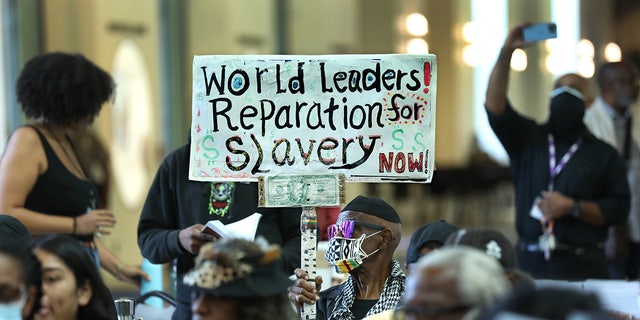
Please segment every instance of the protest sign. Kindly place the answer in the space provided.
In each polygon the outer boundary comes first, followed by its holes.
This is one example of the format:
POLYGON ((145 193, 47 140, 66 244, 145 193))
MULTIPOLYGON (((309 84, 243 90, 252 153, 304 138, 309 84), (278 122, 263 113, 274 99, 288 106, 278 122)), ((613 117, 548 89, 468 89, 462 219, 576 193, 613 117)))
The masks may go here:
POLYGON ((192 137, 189 179, 200 181, 257 181, 258 177, 288 174, 344 174, 348 182, 430 182, 434 165, 437 63, 434 55, 389 54, 385 55, 249 56, 209 55, 193 57, 192 137))

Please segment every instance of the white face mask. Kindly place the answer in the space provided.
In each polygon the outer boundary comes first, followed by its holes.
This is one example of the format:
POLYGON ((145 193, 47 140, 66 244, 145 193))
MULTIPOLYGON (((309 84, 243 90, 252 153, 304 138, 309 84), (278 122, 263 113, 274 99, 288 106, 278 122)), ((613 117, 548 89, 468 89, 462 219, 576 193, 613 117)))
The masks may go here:
POLYGON ((0 303, 0 319, 7 320, 22 320, 22 312, 23 308, 26 303, 27 297, 26 293, 23 293, 20 299, 16 301, 8 303, 0 303))

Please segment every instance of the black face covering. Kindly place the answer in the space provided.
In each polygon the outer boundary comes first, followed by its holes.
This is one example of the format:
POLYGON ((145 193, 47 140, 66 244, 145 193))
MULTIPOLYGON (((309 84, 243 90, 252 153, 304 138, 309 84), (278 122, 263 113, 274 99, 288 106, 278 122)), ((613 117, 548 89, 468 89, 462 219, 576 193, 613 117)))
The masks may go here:
POLYGON ((548 127, 555 140, 567 142, 573 142, 584 132, 585 126, 583 122, 583 118, 585 111, 585 106, 584 101, 569 90, 560 91, 556 95, 552 96, 550 107, 550 113, 548 123, 548 127))

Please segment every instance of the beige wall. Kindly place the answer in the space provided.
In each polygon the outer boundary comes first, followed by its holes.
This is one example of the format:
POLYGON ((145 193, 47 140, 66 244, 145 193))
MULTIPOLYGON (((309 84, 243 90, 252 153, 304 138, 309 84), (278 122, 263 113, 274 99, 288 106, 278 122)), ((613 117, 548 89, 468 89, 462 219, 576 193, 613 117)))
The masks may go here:
MULTIPOLYGON (((359 11, 360 1, 328 0, 330 1, 288 1, 290 6, 286 16, 288 20, 287 39, 289 54, 325 54, 348 53, 362 53, 360 24, 362 17, 359 11)), ((377 4, 373 3, 367 5, 376 6, 377 4)))
POLYGON ((276 49, 276 27, 274 19, 275 7, 275 0, 262 0, 258 1, 242 0, 227 1, 223 0, 191 0, 186 3, 186 17, 188 45, 190 63, 193 54, 201 55, 222 54, 236 55, 241 54, 274 54, 276 49))

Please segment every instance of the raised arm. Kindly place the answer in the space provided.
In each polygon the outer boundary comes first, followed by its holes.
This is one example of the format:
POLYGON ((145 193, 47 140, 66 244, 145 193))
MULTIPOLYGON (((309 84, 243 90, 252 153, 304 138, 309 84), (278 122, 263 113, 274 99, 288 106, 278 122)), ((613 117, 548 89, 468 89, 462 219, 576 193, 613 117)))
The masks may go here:
POLYGON ((511 56, 515 49, 523 47, 525 44, 522 37, 522 29, 529 24, 522 24, 512 29, 507 36, 498 56, 496 63, 490 75, 489 81, 486 94, 485 108, 490 112, 496 115, 501 115, 505 110, 507 99, 507 91, 509 79, 511 56))

